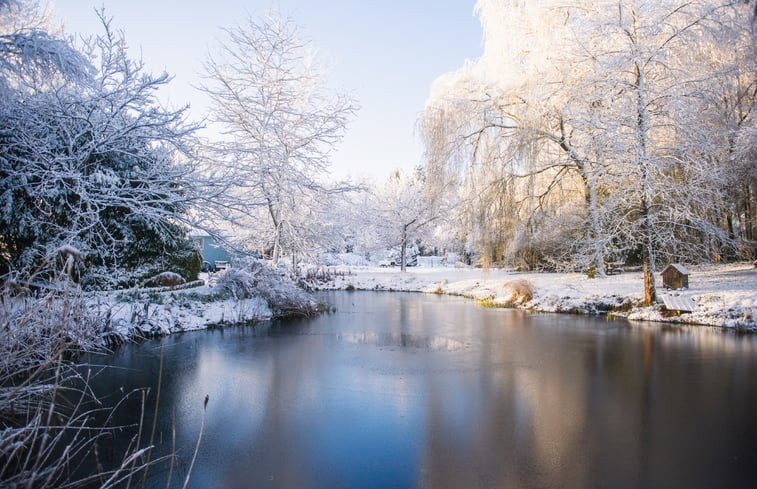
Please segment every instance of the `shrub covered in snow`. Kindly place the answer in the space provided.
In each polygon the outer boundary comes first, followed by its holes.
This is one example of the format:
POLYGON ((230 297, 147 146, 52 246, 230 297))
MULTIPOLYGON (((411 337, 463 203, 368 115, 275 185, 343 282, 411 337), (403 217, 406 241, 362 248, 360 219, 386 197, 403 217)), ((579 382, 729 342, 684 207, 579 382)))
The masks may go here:
POLYGON ((296 281, 298 286, 308 291, 315 290, 321 288, 325 285, 331 283, 338 277, 344 278, 344 276, 350 274, 349 268, 343 265, 335 266, 319 266, 311 264, 299 264, 295 272, 289 275, 296 281))
POLYGON ((244 269, 236 268, 228 269, 218 280, 216 287, 236 299, 243 299, 253 297, 258 295, 259 273, 263 267, 249 267, 244 269))
POLYGON ((200 266, 197 253, 186 238, 186 217, 200 181, 194 172, 188 139, 195 128, 186 121, 185 110, 165 110, 155 96, 171 80, 167 74, 150 75, 141 61, 130 59, 123 34, 111 28, 108 20, 102 16, 103 32, 83 49, 75 47, 67 37, 57 37, 40 30, 32 2, 0 1, 0 148, 0 194, 3 204, 0 220, 0 273, 43 266, 61 245, 72 244, 88 263, 86 282, 92 288, 113 285, 112 277, 134 279, 128 286, 168 268, 194 280, 191 270, 200 266), (149 270, 142 276, 133 273, 143 266, 149 270), (29 8, 16 8, 16 4, 29 4, 29 8))
POLYGON ((298 315, 312 316, 317 313, 318 305, 309 294, 295 284, 286 272, 269 266, 258 260, 250 260, 241 267, 228 270, 218 281, 217 288, 226 293, 237 300, 247 299, 255 297, 262 297, 268 304, 275 317, 298 315))
POLYGON ((147 280, 145 285, 154 287, 171 286, 181 285, 187 282, 183 277, 176 273, 168 271, 164 271, 154 276, 147 280))
POLYGON ((143 241, 138 244, 131 252, 121 254, 123 265, 115 268, 90 262, 90 266, 80 267, 81 285, 85 290, 105 290, 124 289, 136 286, 157 286, 151 281, 164 271, 169 271, 187 281, 195 280, 198 276, 203 258, 191 242, 186 240, 170 245, 165 245, 151 249, 149 244, 143 241))

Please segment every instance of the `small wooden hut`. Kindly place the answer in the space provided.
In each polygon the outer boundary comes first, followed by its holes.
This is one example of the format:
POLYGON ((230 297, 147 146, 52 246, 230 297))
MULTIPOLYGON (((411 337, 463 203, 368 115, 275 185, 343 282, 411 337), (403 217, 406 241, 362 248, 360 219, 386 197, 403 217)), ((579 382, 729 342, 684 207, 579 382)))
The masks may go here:
POLYGON ((670 289, 689 288, 688 278, 691 273, 683 266, 679 264, 669 264, 662 272, 663 286, 670 289))

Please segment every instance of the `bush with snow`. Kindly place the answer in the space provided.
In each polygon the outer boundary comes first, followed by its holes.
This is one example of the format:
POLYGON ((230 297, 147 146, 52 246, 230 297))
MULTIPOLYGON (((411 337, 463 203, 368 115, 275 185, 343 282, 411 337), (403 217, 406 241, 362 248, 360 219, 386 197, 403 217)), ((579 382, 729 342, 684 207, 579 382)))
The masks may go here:
POLYGON ((257 295, 259 280, 258 276, 262 267, 253 267, 251 266, 245 269, 233 268, 226 271, 218 280, 216 287, 221 291, 226 293, 236 299, 243 299, 253 297, 257 295))
POLYGON ((185 284, 186 280, 180 275, 176 273, 168 271, 164 271, 152 277, 146 281, 146 285, 156 287, 171 286, 175 286, 185 284))
MULTIPOLYGON (((158 91, 171 80, 167 73, 154 76, 145 72, 143 63, 129 58, 123 34, 111 28, 109 21, 102 16, 103 34, 92 39, 86 48, 77 48, 69 40, 24 27, 24 17, 0 24, 0 194, 3 210, 0 215, 0 272, 40 267, 62 245, 73 244, 88 262, 88 284, 112 284, 111 276, 125 277, 125 273, 157 262, 157 268, 134 278, 138 281, 169 267, 162 260, 182 263, 181 272, 189 276, 195 265, 199 272, 196 253, 186 240, 186 217, 199 181, 189 160, 189 137, 195 128, 186 122, 184 110, 172 111, 163 108, 156 98, 158 91)), ((0 1, 0 18, 15 15, 15 9, 0 1)))
POLYGON ((222 275, 218 280, 217 288, 237 300, 261 297, 266 301, 274 316, 279 317, 302 315, 307 316, 315 315, 318 310, 318 305, 309 294, 299 287, 295 283, 285 271, 269 266, 258 260, 251 260, 239 268, 232 268, 222 275))

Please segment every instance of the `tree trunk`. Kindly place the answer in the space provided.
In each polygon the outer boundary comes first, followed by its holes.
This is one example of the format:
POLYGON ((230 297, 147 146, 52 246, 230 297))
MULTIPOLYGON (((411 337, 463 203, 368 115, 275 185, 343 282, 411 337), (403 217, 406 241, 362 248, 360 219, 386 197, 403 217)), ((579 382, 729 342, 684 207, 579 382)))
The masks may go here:
POLYGON ((651 219, 650 196, 650 182, 648 152, 648 132, 649 116, 646 104, 646 89, 643 69, 637 62, 635 66, 636 81, 635 88, 637 92, 637 106, 636 135, 638 144, 636 158, 640 168, 641 182, 641 209, 643 249, 642 255, 644 282, 644 305, 653 305, 656 301, 656 292, 654 278, 655 263, 654 256, 654 236, 651 219))
POLYGON ((406 272, 406 262, 407 240, 407 228, 406 225, 403 229, 401 248, 401 272, 406 272))
POLYGON ((594 255, 593 259, 596 270, 599 277, 606 277, 606 272, 604 263, 605 253, 605 245, 604 247, 602 232, 598 214, 596 189, 592 180, 587 176, 586 180, 588 200, 587 204, 588 208, 591 228, 591 239, 594 241, 593 246, 593 251, 594 255))
POLYGON ((644 305, 653 305, 656 301, 656 291, 653 266, 650 262, 650 258, 648 252, 643 252, 643 266, 644 288, 644 305))
POLYGON ((751 187, 748 182, 745 186, 744 211, 744 232, 746 240, 751 242, 754 238, 753 234, 752 209, 752 196, 751 187))
MULTIPOLYGON (((587 168, 587 161, 579 157, 569 142, 564 121, 562 117, 560 119, 560 138, 559 145, 574 163, 581 178, 584 188, 584 197, 589 219, 589 239, 593 254, 592 261, 599 277, 606 277, 606 272, 604 263, 605 253, 605 246, 603 242, 601 224, 599 218, 599 211, 597 199, 596 185, 592 176, 587 168)), ((598 162, 602 158, 597 158, 598 162)))
POLYGON ((274 264, 278 264, 280 253, 281 245, 280 247, 281 231, 281 222, 275 227, 275 236, 273 254, 272 260, 274 264))
POLYGON ((736 240, 736 236, 734 228, 732 212, 728 211, 725 216, 726 220, 727 229, 729 238, 734 241, 736 240))
POLYGON ((730 209, 726 213, 725 219, 726 221, 726 226, 728 234, 728 242, 720 241, 723 256, 725 261, 733 261, 738 255, 736 244, 738 239, 735 228, 733 215, 730 209))
POLYGON ((275 231, 275 235, 273 248, 272 259, 274 264, 278 264, 280 253, 281 224, 281 223, 278 219, 278 214, 275 210, 271 198, 267 198, 268 209, 275 231))

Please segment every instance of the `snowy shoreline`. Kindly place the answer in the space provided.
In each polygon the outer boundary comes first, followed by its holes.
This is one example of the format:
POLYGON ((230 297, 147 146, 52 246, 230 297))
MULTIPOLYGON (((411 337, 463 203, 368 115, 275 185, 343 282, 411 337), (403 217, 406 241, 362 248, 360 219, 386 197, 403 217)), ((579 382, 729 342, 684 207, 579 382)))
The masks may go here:
MULTIPOLYGON (((592 279, 583 274, 559 273, 517 272, 496 269, 433 267, 410 268, 404 273, 397 269, 361 266, 325 267, 327 280, 314 285, 316 290, 351 290, 430 293, 467 297, 492 307, 515 307, 536 312, 605 315, 631 320, 703 325, 757 332, 757 270, 749 263, 691 267, 690 288, 677 291, 664 290, 658 276, 658 294, 676 295, 690 299, 696 306, 692 313, 666 314, 662 306, 640 307, 643 282, 641 272, 632 272, 592 279), (511 305, 511 291, 503 285, 514 280, 528 280, 534 287, 533 299, 511 305)), ((259 297, 238 301, 220 298, 216 289, 207 286, 171 292, 153 293, 132 301, 125 301, 117 295, 99 296, 100 305, 110 309, 111 331, 128 338, 136 327, 152 335, 161 335, 270 320, 274 316, 265 300, 259 297)))
POLYGON ((563 273, 515 272, 497 269, 453 268, 410 268, 404 273, 392 268, 350 267, 344 276, 337 276, 330 282, 319 286, 319 290, 360 290, 434 293, 468 297, 492 306, 509 306, 512 292, 503 284, 511 281, 524 279, 533 284, 535 291, 531 300, 510 306, 537 312, 584 314, 605 314, 630 320, 692 324, 757 331, 757 270, 750 262, 724 265, 705 265, 691 267, 690 288, 672 291, 663 289, 659 273, 656 278, 659 294, 687 298, 696 305, 695 311, 672 315, 661 306, 641 307, 643 281, 641 272, 628 272, 601 278, 588 278, 585 274, 563 273))

